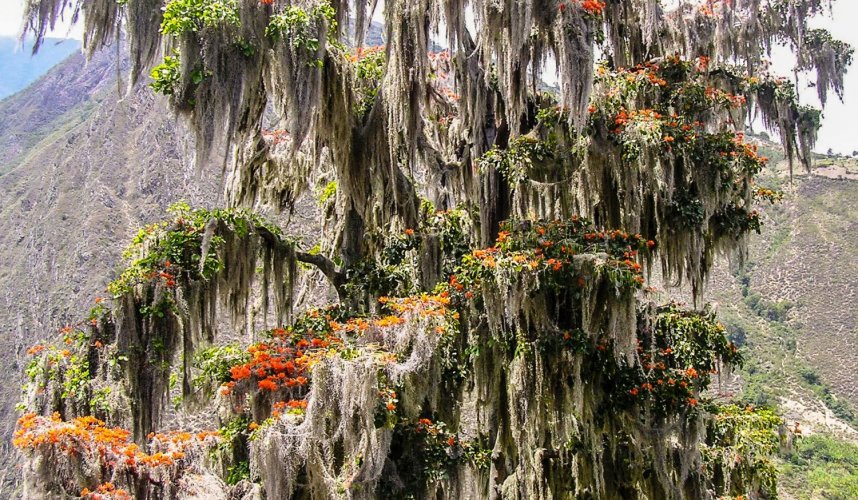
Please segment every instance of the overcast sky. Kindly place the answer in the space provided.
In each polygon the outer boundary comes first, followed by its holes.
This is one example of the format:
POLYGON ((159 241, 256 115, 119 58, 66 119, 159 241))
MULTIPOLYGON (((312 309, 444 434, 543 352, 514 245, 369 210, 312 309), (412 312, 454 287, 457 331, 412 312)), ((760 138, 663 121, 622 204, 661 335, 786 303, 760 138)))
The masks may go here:
MULTIPOLYGON (((858 61, 857 59, 846 81, 846 93, 843 104, 835 98, 831 98, 825 112, 825 117, 820 135, 817 151, 824 152, 830 148, 837 152, 847 154, 858 149, 858 127, 855 123, 858 112, 858 61)), ((834 12, 832 18, 823 18, 814 23, 817 27, 826 27, 836 37, 858 47, 858 0, 839 0, 834 3, 834 12)), ((15 36, 20 32, 24 0, 0 0, 0 36, 15 36)), ((56 30, 51 36, 62 37, 70 36, 80 38, 80 28, 73 28, 70 32, 67 24, 56 30)), ((803 99, 808 104, 817 105, 814 89, 799 89, 803 99)), ((792 65, 792 61, 784 56, 783 60, 775 60, 775 66, 787 72, 792 65)))

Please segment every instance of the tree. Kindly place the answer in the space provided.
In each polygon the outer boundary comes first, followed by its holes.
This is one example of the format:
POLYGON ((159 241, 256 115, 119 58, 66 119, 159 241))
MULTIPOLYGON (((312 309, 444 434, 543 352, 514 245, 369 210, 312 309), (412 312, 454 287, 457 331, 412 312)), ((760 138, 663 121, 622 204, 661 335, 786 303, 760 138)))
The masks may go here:
POLYGON ((793 47, 799 71, 815 71, 821 100, 831 88, 839 95, 853 49, 806 24, 827 9, 821 0, 744 0, 663 5, 656 0, 493 2, 389 1, 384 4, 383 47, 364 47, 375 2, 196 0, 101 2, 31 1, 26 24, 40 39, 61 12, 82 7, 90 52, 127 33, 135 83, 161 50, 165 59, 151 71, 153 89, 165 95, 196 135, 196 161, 226 165, 228 209, 209 211, 177 205, 170 221, 144 230, 129 249, 130 265, 113 286, 114 306, 93 312, 92 324, 66 333, 81 353, 35 352, 28 413, 21 421, 16 444, 30 455, 29 476, 51 491, 82 487, 114 493, 119 486, 141 498, 186 495, 192 478, 222 476, 221 497, 257 488, 270 498, 415 496, 521 498, 566 497, 697 497, 774 493, 776 472, 766 456, 777 448, 777 416, 722 406, 704 395, 712 374, 741 357, 711 313, 655 304, 645 277, 657 266, 669 280, 690 283, 696 299, 718 252, 741 249, 746 235, 761 228, 757 204, 778 195, 753 183, 766 161, 742 135, 743 123, 758 109, 766 126, 779 132, 788 156, 808 166, 822 114, 798 103, 792 83, 767 74, 762 58, 776 42, 793 47), (323 186, 323 236, 315 250, 302 249, 247 207, 292 207, 309 186, 323 186), (189 414, 200 405, 219 408, 220 435, 157 435, 179 381, 189 414), (328 308, 294 311, 294 282, 306 269, 298 263, 319 269, 340 299, 328 308), (218 314, 225 314, 254 341, 249 347, 223 343, 218 314), (264 130, 268 105, 284 123, 283 130, 264 130), (110 393, 108 409, 96 406, 94 394, 110 393), (111 428, 96 417, 132 428, 127 432, 111 428), (214 464, 201 458, 213 446, 214 464))

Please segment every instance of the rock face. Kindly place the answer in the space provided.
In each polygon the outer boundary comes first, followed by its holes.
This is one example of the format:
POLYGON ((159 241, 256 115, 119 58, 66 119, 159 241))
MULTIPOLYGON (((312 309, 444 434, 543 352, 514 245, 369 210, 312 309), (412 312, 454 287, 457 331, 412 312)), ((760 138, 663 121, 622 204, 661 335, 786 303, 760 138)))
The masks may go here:
POLYGON ((62 325, 79 320, 79 311, 90 306, 94 297, 106 295, 105 288, 118 267, 123 246, 141 225, 159 218, 168 205, 182 198, 199 205, 214 204, 219 188, 216 176, 198 176, 185 164, 175 123, 164 101, 144 87, 121 100, 115 85, 116 61, 114 52, 98 53, 87 65, 80 54, 71 57, 25 91, 0 103, 0 155, 2 159, 0 183, 0 259, 3 263, 0 275, 3 362, 10 367, 9 381, 0 388, 0 422, 2 426, 4 475, 2 496, 8 496, 20 471, 9 445, 15 418, 15 404, 20 398, 17 375, 25 364, 25 350, 35 343, 55 338, 62 325))

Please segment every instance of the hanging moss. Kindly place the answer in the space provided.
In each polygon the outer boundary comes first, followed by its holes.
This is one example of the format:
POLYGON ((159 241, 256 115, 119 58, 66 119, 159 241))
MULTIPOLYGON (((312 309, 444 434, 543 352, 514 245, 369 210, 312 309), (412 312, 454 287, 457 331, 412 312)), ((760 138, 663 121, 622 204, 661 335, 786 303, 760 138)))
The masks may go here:
POLYGON ((337 191, 324 201, 321 242, 313 252, 300 252, 274 228, 245 210, 178 210, 172 220, 142 232, 129 252, 130 266, 111 287, 116 303, 93 332, 119 370, 103 370, 104 356, 81 344, 88 355, 35 362, 27 404, 37 412, 64 411, 58 419, 28 416, 22 436, 39 440, 43 430, 105 427, 97 422, 73 420, 96 410, 81 397, 117 384, 128 397, 105 417, 122 424, 141 447, 149 431, 175 422, 199 428, 203 421, 221 427, 221 442, 208 461, 198 453, 153 479, 90 457, 85 468, 58 457, 56 443, 20 441, 43 488, 28 487, 33 496, 68 489, 74 481, 91 490, 107 477, 139 496, 189 497, 193 488, 215 497, 328 498, 430 497, 435 498, 693 498, 771 494, 772 474, 765 462, 774 419, 733 419, 737 411, 711 406, 706 391, 714 376, 741 359, 710 314, 645 304, 647 274, 659 260, 666 279, 690 282, 696 302, 718 253, 743 250, 744 238, 761 227, 755 201, 767 198, 753 183, 766 161, 743 136, 743 123, 758 111, 766 128, 778 131, 789 158, 809 166, 821 114, 801 105, 792 83, 768 75, 762 61, 776 42, 792 46, 800 70, 815 71, 821 100, 831 88, 840 95, 852 48, 808 27, 809 19, 829 9, 823 0, 738 0, 666 7, 659 1, 386 1, 382 47, 363 49, 377 2, 177 0, 162 1, 29 1, 26 26, 40 39, 62 13, 83 9, 87 51, 108 44, 126 18, 135 78, 160 48, 165 61, 155 69, 154 84, 185 120, 196 141, 195 161, 225 166, 228 206, 290 208, 309 188, 335 182, 337 191), (321 271, 340 303, 291 318, 298 260, 321 271), (748 424, 764 438, 751 451, 753 468, 729 463, 723 458, 743 447, 748 424), (178 361, 188 413, 171 415, 167 401, 178 361), (279 122, 263 132, 263 115, 270 106, 279 122), (53 369, 57 380, 39 383, 53 369), (45 464, 62 471, 52 479, 45 464), (543 76, 557 85, 546 92, 543 76))

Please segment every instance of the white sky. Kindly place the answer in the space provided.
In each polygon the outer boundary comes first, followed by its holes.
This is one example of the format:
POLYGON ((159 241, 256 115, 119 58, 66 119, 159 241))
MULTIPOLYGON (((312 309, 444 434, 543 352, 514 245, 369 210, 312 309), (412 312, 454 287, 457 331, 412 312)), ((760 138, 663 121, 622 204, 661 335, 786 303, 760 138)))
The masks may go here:
MULTIPOLYGON (((846 93, 843 104, 833 96, 829 98, 816 151, 824 152, 830 148, 836 152, 848 154, 858 149, 858 126, 855 122, 855 118, 858 114, 858 54, 846 81, 846 93)), ((816 20, 815 25, 829 29, 835 37, 849 43, 858 49, 858 0, 840 0, 835 2, 833 17, 816 20)), ((0 36, 17 36, 21 28, 21 21, 25 0, 0 0, 0 36)), ((65 24, 52 33, 51 36, 80 38, 80 28, 76 27, 71 29, 65 24)), ((790 76, 789 70, 792 65, 792 60, 788 58, 782 59, 778 53, 774 65, 786 76, 790 76)), ((808 104, 817 105, 815 89, 800 89, 801 98, 808 104)))
MULTIPOLYGON (((19 36, 23 24, 22 19, 25 4, 25 0, 0 0, 0 36, 19 36)), ((68 23, 65 23, 61 26, 57 26, 56 30, 50 34, 50 36, 60 38, 65 38, 69 37, 78 39, 82 38, 81 26, 75 26, 70 29, 68 23)))

